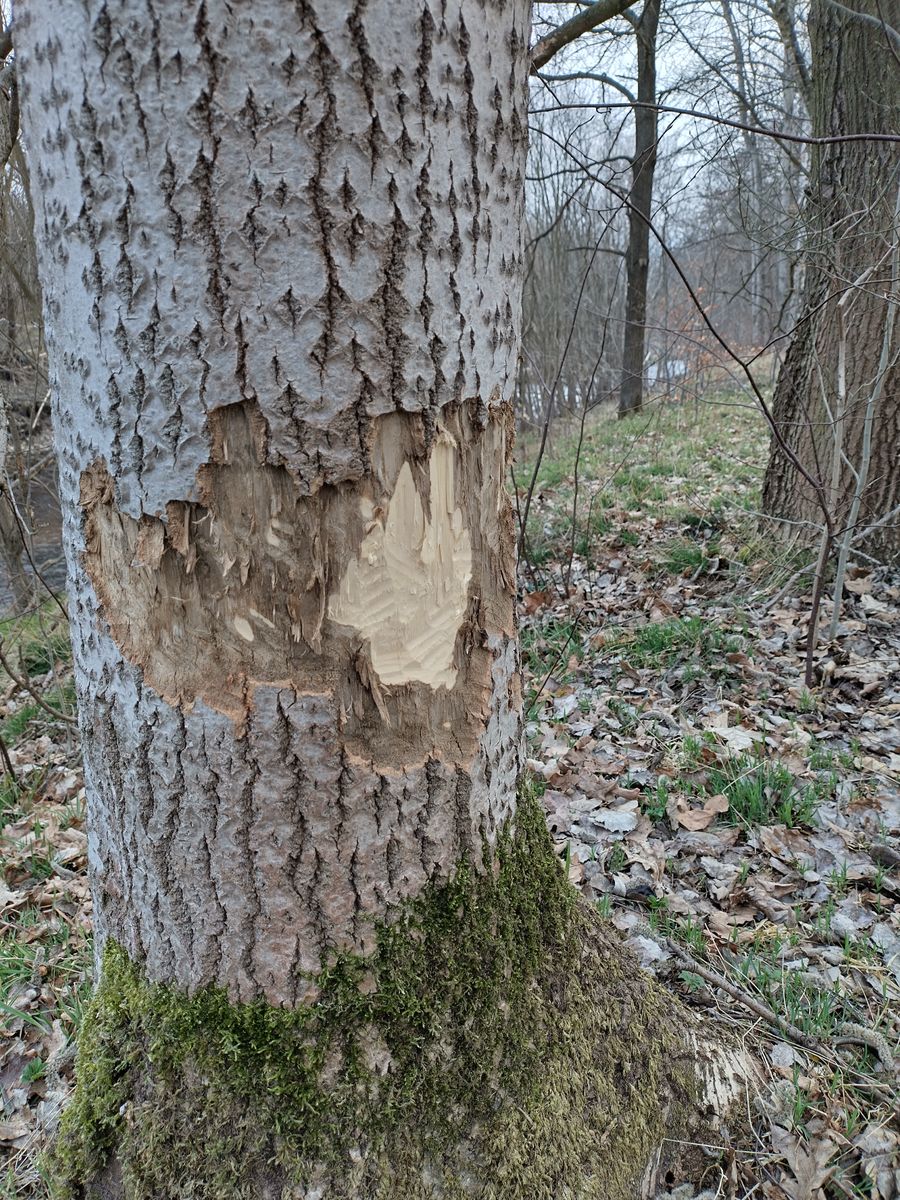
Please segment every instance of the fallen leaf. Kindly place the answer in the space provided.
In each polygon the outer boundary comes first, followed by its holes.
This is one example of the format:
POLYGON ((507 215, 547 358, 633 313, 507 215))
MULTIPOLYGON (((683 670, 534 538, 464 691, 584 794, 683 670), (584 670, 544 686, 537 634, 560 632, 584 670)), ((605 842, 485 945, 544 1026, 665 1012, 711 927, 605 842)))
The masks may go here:
POLYGON ((724 795, 718 794, 708 798, 700 808, 692 806, 688 797, 679 792, 669 796, 666 808, 667 814, 674 825, 693 831, 705 830, 715 819, 716 815, 728 811, 728 800, 724 795))
POLYGON ((863 1172, 870 1185, 870 1200, 895 1200, 900 1193, 900 1136, 882 1125, 868 1125, 853 1143, 860 1153, 863 1172))
POLYGON ((552 602, 554 598, 553 592, 546 590, 539 590, 527 594, 524 598, 524 609, 526 614, 531 615, 552 602))
POLYGON ((726 726, 720 727, 708 726, 709 731, 714 733, 727 744, 730 750, 737 753, 744 752, 753 748, 763 737, 762 731, 749 730, 742 726, 726 726))
POLYGON ((598 823, 611 832, 630 832, 637 827, 639 819, 637 801, 630 801, 617 808, 608 808, 596 810, 590 814, 590 819, 598 823))
POLYGON ((0 1122, 0 1142, 16 1144, 28 1137, 30 1132, 30 1127, 22 1117, 18 1115, 9 1120, 0 1122))
POLYGON ((835 1145, 827 1138, 816 1138, 806 1143, 801 1137, 778 1126, 773 1126, 773 1143, 786 1160, 793 1178, 782 1180, 782 1187, 791 1200, 819 1200, 823 1197, 822 1186, 832 1175, 834 1169, 828 1165, 835 1152, 835 1145))
POLYGON ((862 576, 856 579, 846 579, 844 583, 845 590, 851 593, 861 596, 872 592, 872 580, 871 576, 862 576))
POLYGON ((769 1051, 770 1059, 774 1066, 784 1069, 789 1069, 804 1062, 803 1058, 795 1048, 788 1043, 778 1042, 769 1051))

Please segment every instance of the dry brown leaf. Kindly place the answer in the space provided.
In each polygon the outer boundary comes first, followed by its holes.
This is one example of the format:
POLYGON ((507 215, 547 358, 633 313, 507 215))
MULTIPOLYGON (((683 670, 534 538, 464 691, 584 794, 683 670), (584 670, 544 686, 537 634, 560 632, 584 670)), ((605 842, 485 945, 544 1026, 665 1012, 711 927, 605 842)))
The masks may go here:
POLYGON ((788 1158, 789 1165, 794 1175, 793 1188, 789 1183, 788 1190, 793 1200, 816 1200, 823 1195, 822 1186, 831 1176, 833 1169, 828 1164, 834 1153, 835 1145, 827 1139, 820 1139, 806 1146, 798 1140, 788 1158))
POLYGON ((688 797, 680 793, 669 795, 666 811, 674 826, 680 826, 691 831, 705 830, 715 820, 715 816, 728 810, 728 798, 721 794, 708 797, 701 808, 692 806, 688 797))
POLYGON ((526 614, 531 615, 552 602, 554 598, 554 593, 548 590, 541 590, 529 593, 524 598, 524 609, 526 614))
POLYGON ((888 1128, 877 1124, 871 1124, 855 1139, 854 1144, 860 1153, 863 1172, 870 1185, 871 1191, 871 1200, 895 1200, 900 1193, 900 1137, 888 1128))
POLYGON ((0 1143, 9 1143, 16 1145, 24 1141, 30 1133, 30 1127, 22 1116, 16 1115, 12 1119, 0 1122, 0 1143))
POLYGON ((755 920, 757 914, 755 908, 743 906, 726 913, 719 909, 715 909, 707 918, 707 923, 711 930, 718 936, 725 939, 732 938, 737 927, 755 920))

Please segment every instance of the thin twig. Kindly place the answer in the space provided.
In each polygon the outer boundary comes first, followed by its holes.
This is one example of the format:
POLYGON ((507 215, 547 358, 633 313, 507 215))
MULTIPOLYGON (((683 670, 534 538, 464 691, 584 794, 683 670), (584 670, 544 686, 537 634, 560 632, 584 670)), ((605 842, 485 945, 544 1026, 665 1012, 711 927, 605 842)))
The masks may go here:
POLYGON ((834 542, 833 534, 831 528, 824 528, 822 534, 822 539, 814 577, 813 595, 811 601, 805 656, 804 682, 807 688, 812 687, 814 682, 814 659, 818 638, 819 615, 824 592, 826 567, 831 555, 834 542))
POLYGON ((651 108, 661 113, 691 117, 779 141, 784 141, 803 145, 818 146, 859 142, 879 142, 900 143, 900 134, 883 133, 874 131, 830 136, 805 136, 748 124, 699 110, 637 101, 623 102, 590 101, 565 103, 559 102, 548 108, 531 108, 533 114, 571 109, 594 110, 598 112, 604 110, 651 108))
POLYGON ((582 616, 582 610, 579 608, 572 619, 572 626, 569 634, 565 642, 551 665, 550 669, 545 676, 540 686, 532 699, 531 704, 533 706, 542 694, 553 673, 573 641, 578 630, 580 621, 582 616))
POLYGON ((18 526, 24 552, 34 574, 59 609, 67 624, 70 616, 55 590, 50 586, 34 558, 30 549, 26 526, 18 510, 11 488, 0 481, 0 490, 2 490, 2 497, 7 503, 18 526))
POLYGON ((2 735, 0 735, 0 757, 2 757, 4 769, 9 777, 17 788, 19 785, 17 776, 10 757, 9 752, 2 735))
POLYGON ((587 282, 602 241, 611 225, 616 213, 614 213, 606 222, 594 247, 586 268, 583 274, 570 325, 553 384, 549 389, 541 376, 540 381, 546 395, 546 409, 541 438, 535 463, 526 496, 522 516, 519 541, 517 548, 517 557, 521 558, 525 544, 527 525, 534 493, 545 449, 556 396, 569 351, 574 337, 578 316, 584 296, 587 282))
POLYGON ((779 1029, 793 1040, 810 1049, 817 1049, 819 1045, 817 1041, 783 1018, 766 1005, 759 1001, 715 971, 701 964, 671 938, 665 938, 666 944, 671 951, 688 966, 690 970, 708 982, 719 988, 767 1022, 779 1029))
POLYGON ((68 715, 46 703, 32 683, 18 675, 12 667, 3 651, 3 640, 0 636, 0 664, 18 686, 29 693, 38 705, 54 717, 70 725, 77 725, 77 719, 68 715))

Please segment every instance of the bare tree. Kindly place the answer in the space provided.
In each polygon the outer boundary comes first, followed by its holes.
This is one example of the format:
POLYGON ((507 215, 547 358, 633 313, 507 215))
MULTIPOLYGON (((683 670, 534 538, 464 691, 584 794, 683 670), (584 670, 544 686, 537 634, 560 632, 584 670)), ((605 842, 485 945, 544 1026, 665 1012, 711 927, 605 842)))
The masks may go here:
POLYGON ((549 394, 553 392, 554 415, 575 415, 612 395, 617 384, 616 371, 622 297, 621 281, 625 239, 620 204, 584 178, 573 180, 559 171, 560 164, 568 162, 553 142, 543 138, 537 122, 530 155, 529 185, 526 194, 525 283, 523 297, 523 351, 516 416, 533 425, 542 423, 549 394))
POLYGON ((43 575, 42 567, 49 567, 49 576, 55 576, 53 559, 60 563, 58 508, 52 457, 49 451, 49 415, 38 288, 32 232, 33 217, 29 196, 28 177, 19 136, 19 107, 17 69, 13 54, 11 27, 7 26, 0 37, 0 54, 6 61, 0 73, 0 417, 2 452, 0 456, 0 592, 7 592, 13 610, 21 613, 33 606, 40 593, 38 575, 43 575))
POLYGON ((649 220, 652 208, 654 175, 656 167, 658 131, 656 77, 656 49, 661 0, 645 0, 640 18, 634 22, 637 45, 637 106, 634 113, 634 151, 631 164, 632 180, 629 199, 629 236, 625 262, 627 282, 621 380, 618 407, 619 416, 623 416, 641 409, 643 394, 648 280, 650 261, 650 239, 649 220))

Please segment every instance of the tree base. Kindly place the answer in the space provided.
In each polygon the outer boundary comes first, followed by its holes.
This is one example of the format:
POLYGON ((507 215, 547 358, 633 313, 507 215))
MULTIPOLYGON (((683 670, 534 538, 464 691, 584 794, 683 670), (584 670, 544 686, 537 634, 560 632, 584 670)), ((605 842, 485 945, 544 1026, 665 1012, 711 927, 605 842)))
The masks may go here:
MULTIPOLYGON (((48 1163, 56 1195, 114 1200, 451 1200, 474 1196, 489 1200, 625 1200, 647 1192, 648 1167, 664 1172, 680 1140, 697 1141, 710 1124, 692 1019, 638 967, 613 931, 575 897, 558 868, 537 803, 523 796, 513 830, 502 837, 491 871, 480 875, 467 866, 378 928, 376 953, 369 959, 343 955, 310 984, 311 1002, 296 1011, 232 1003, 221 989, 206 989, 192 996, 147 981, 119 947, 111 944, 81 1038, 76 1089, 48 1163)), ((730 1083, 714 1109, 734 1100, 730 1083)))

